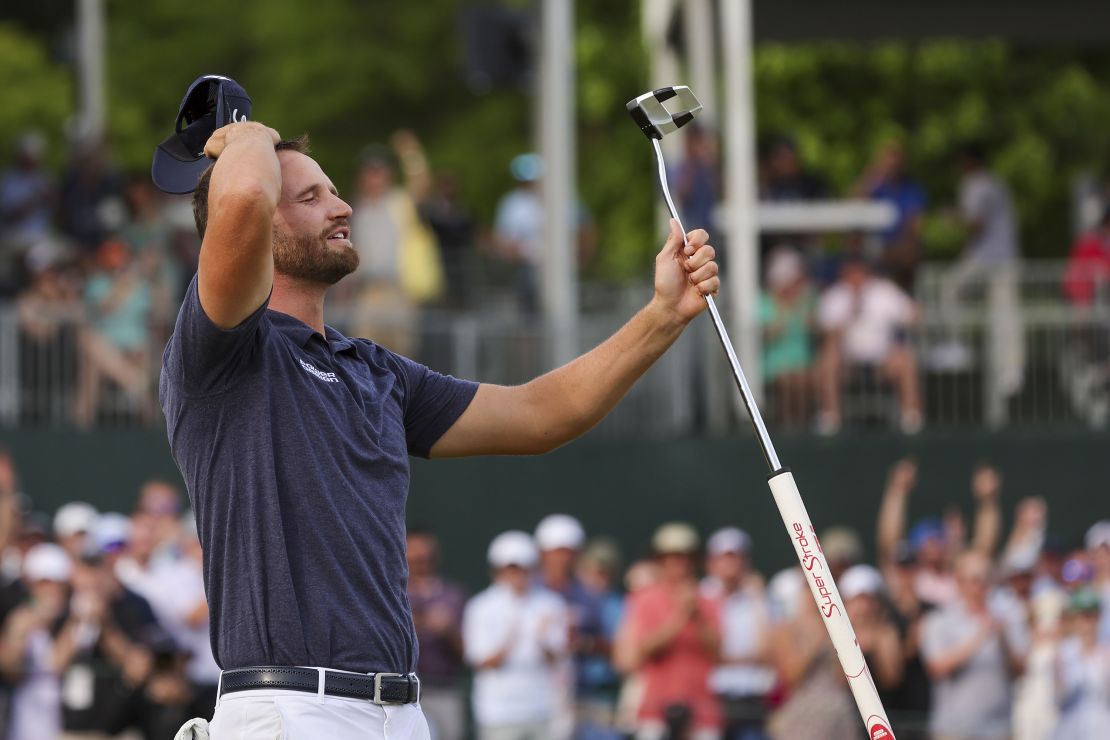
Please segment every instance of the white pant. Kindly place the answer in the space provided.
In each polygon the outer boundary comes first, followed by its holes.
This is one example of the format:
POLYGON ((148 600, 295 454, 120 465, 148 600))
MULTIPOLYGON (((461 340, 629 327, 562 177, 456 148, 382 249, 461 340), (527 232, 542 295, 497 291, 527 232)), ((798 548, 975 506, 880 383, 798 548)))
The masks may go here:
POLYGON ((429 740, 429 728, 419 704, 381 706, 362 700, 283 690, 263 689, 229 693, 219 699, 209 730, 211 740, 380 740, 429 740))

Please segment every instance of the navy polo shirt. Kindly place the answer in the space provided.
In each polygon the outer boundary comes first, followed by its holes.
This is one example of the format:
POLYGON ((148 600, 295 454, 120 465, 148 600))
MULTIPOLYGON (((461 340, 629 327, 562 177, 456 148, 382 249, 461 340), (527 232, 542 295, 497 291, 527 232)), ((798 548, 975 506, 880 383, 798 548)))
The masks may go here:
POLYGON ((223 669, 260 665, 320 666, 360 672, 407 672, 416 669, 417 643, 406 593, 405 508, 409 482, 409 455, 424 456, 471 402, 478 385, 440 374, 364 339, 348 339, 328 326, 324 337, 296 318, 262 307, 237 327, 226 331, 214 325, 201 308, 194 276, 164 355, 159 390, 172 454, 183 475, 196 516, 204 557, 204 579, 211 615, 213 652, 223 669))

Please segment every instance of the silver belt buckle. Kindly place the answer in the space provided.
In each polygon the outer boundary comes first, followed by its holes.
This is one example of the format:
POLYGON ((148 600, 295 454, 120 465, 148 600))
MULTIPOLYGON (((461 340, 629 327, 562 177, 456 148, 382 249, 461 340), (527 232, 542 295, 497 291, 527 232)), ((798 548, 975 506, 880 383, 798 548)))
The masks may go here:
POLYGON ((396 704, 396 702, 388 701, 383 701, 381 697, 381 686, 383 678, 388 678, 401 677, 406 674, 394 673, 376 673, 374 676, 374 691, 372 703, 379 705, 392 704, 396 704))

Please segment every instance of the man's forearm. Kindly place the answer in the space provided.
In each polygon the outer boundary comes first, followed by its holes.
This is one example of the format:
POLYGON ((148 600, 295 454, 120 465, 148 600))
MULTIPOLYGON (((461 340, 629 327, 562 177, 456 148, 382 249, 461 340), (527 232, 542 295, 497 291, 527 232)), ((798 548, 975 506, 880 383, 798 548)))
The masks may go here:
POLYGON ((536 431, 536 438, 543 451, 553 449, 585 433, 611 411, 636 381, 675 342, 687 323, 653 301, 638 313, 622 328, 599 346, 569 363, 538 378, 523 386, 522 390, 527 393, 536 431))

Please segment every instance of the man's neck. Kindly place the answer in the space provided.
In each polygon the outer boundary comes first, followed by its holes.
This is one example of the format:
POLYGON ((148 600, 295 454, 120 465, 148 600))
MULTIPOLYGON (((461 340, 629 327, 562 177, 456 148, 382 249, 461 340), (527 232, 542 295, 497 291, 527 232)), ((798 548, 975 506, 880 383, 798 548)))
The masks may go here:
POLYGON ((324 336, 324 324, 323 307, 327 286, 295 279, 279 273, 275 273, 273 291, 269 304, 270 309, 283 313, 298 319, 324 336))

